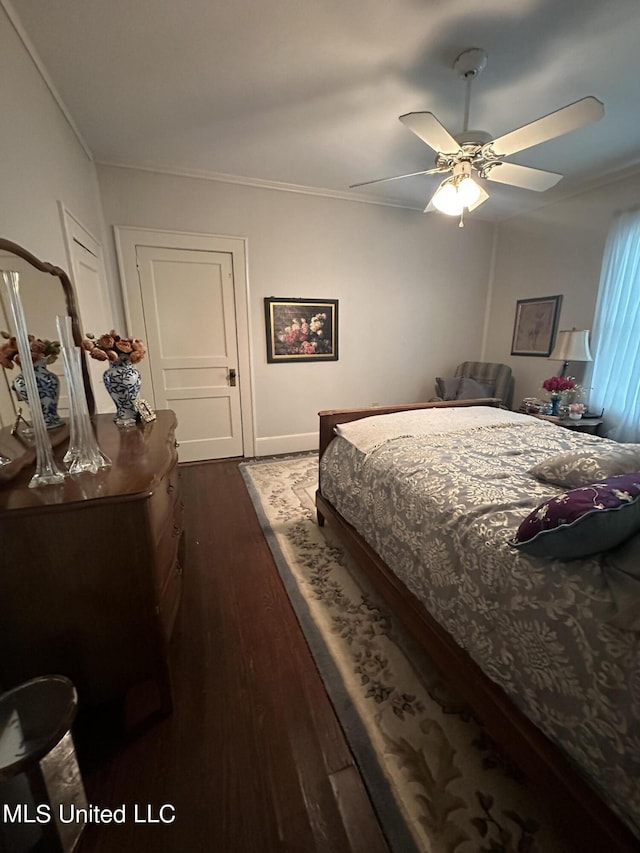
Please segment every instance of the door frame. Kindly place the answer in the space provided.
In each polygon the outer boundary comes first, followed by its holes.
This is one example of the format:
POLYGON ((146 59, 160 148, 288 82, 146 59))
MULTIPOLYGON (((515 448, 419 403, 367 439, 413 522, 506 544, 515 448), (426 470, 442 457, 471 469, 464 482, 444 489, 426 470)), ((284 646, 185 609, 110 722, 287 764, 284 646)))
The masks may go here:
MULTIPOLYGON (((114 307, 114 296, 106 269, 103 245, 66 206, 63 201, 58 200, 58 207, 71 282, 74 290, 83 338, 88 331, 99 335, 113 327, 115 314, 114 307), (100 302, 105 322, 104 329, 88 328, 80 298, 81 292, 78 284, 80 271, 79 270, 75 244, 79 244, 84 250, 95 257, 98 274, 97 278, 99 291, 96 295, 100 302)), ((102 370, 88 358, 88 370, 97 413, 112 411, 112 404, 101 379, 102 370)))
MULTIPOLYGON (((249 309, 249 288, 247 264, 247 239, 243 238, 188 232, 182 232, 131 226, 113 226, 128 336, 146 337, 143 305, 138 273, 136 246, 218 252, 229 254, 232 260, 238 362, 243 449, 244 457, 255 456, 255 434, 251 335, 249 309)), ((153 396, 153 383, 148 359, 143 359, 137 366, 143 380, 143 392, 153 396)))
MULTIPOLYGON (((58 199, 58 207, 63 235, 63 240, 68 261, 68 267, 71 274, 72 283, 75 290, 75 280, 77 276, 77 269, 73 245, 74 241, 79 243, 92 254, 96 257, 99 273, 100 297, 104 311, 110 318, 115 316, 112 294, 106 270, 103 245, 95 236, 66 206, 62 201, 58 199)), ((83 335, 87 330, 82 328, 83 335)), ((80 307, 78 304, 78 310, 81 315, 80 307)), ((78 297, 76 292, 76 301, 78 297)))

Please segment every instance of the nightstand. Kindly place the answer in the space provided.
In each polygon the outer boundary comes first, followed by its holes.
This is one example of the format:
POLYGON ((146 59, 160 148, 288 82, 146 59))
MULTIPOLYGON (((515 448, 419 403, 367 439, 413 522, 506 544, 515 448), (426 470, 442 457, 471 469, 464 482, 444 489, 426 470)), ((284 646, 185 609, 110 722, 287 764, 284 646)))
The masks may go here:
POLYGON ((528 412, 524 412, 521 408, 521 413, 528 414, 533 417, 551 422, 559 426, 576 431, 588 434, 597 435, 603 420, 600 418, 582 418, 578 420, 574 420, 569 418, 558 418, 551 416, 528 412))
POLYGON ((584 418, 576 420, 568 418, 561 419, 557 421, 557 425, 576 431, 593 435, 597 435, 602 424, 603 420, 599 418, 584 418))

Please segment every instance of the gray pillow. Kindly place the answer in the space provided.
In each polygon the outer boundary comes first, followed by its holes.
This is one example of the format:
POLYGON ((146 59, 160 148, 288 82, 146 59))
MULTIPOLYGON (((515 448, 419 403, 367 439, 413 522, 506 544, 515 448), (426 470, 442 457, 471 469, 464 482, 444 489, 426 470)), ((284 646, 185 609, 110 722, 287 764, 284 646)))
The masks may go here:
POLYGON ((456 399, 461 400, 483 398, 492 398, 494 391, 494 386, 482 384, 473 379, 464 376, 460 381, 456 399))
POLYGON ((461 381, 460 377, 450 378, 443 378, 437 377, 435 381, 436 383, 436 390, 437 396, 443 400, 448 401, 457 399, 458 391, 461 381))
POLYGON ((596 449, 568 452, 551 457, 537 464, 528 473, 540 480, 566 488, 577 488, 615 475, 635 472, 640 470, 640 444, 622 444, 602 450, 596 449))

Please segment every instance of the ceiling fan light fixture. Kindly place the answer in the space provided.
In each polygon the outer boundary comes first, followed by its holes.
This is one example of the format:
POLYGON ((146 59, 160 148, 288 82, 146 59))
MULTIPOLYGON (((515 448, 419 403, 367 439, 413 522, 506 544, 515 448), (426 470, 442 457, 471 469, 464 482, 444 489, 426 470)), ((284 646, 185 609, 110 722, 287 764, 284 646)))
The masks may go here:
POLYGON ((479 199, 482 191, 480 187, 471 177, 471 166, 466 160, 454 164, 453 175, 442 182, 432 199, 433 206, 442 213, 453 216, 462 215, 464 208, 471 208, 479 199))
POLYGON ((440 186, 434 195, 431 202, 437 210, 447 215, 454 216, 458 216, 462 214, 464 206, 452 178, 447 178, 440 186))
POLYGON ((480 197, 480 188, 476 182, 470 177, 464 177, 457 186, 457 194, 463 206, 468 208, 474 204, 480 197))

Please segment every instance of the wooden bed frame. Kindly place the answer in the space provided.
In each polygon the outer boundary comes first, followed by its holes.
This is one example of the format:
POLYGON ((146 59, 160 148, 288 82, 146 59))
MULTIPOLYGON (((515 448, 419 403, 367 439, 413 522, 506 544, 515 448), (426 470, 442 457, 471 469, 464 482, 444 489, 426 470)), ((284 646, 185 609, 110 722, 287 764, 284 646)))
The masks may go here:
MULTIPOLYGON (((502 689, 489 679, 465 651, 461 649, 359 534, 321 494, 321 483, 316 495, 317 516, 320 527, 329 518, 349 551, 404 625, 427 653, 441 673, 472 709, 488 733, 523 769, 532 781, 548 794, 548 805, 555 819, 557 832, 581 853, 631 853, 640 849, 640 842, 579 774, 560 751, 513 703, 502 689)), ((335 435, 335 426, 373 415, 427 408, 485 405, 499 406, 499 399, 476 400, 324 411, 320 411, 320 460, 335 435)))

